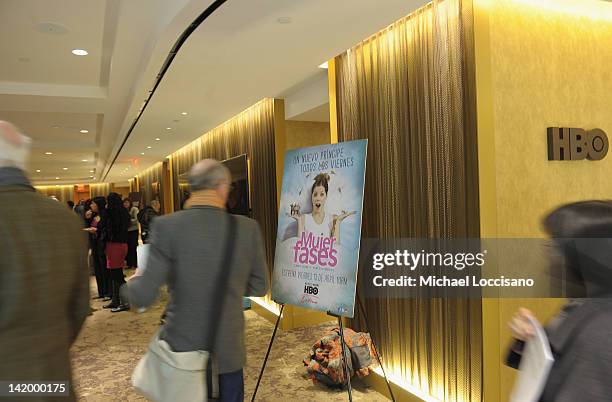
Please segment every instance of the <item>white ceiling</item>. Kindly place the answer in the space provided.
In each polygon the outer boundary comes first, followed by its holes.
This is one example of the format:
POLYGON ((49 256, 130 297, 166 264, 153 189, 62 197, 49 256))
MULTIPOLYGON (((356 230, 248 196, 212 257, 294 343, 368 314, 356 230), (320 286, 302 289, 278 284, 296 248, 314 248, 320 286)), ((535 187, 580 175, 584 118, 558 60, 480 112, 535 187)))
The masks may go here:
POLYGON ((167 34, 176 37, 177 33, 168 28, 190 2, 184 0, 0 0, 0 51, 2 55, 0 66, 0 119, 12 121, 27 135, 34 139, 29 167, 29 173, 35 184, 62 184, 98 181, 110 158, 112 148, 122 137, 121 127, 143 74, 155 54, 155 44, 167 34), (74 56, 71 51, 76 48, 85 49, 90 53, 83 57, 74 56), (80 133, 84 128, 89 133, 80 133))
POLYGON ((125 145, 119 153, 122 143, 151 89, 167 55, 181 33, 213 0, 1 0, 0 5, 0 48, 3 58, 0 68, 0 118, 14 122, 35 139, 30 172, 37 184, 82 183, 94 168, 96 180, 106 177, 107 182, 124 181, 261 99, 267 97, 287 98, 287 105, 294 116, 324 120, 325 89, 324 74, 317 66, 426 3, 422 0, 228 0, 195 31, 182 47, 125 145), (36 25, 42 22, 54 22, 69 28, 65 34, 42 33, 36 25), (85 57, 74 57, 70 52, 73 48, 85 48, 91 53, 85 57), (109 166, 118 151, 117 162, 109 166), (90 130, 87 134, 79 133, 82 128, 90 130))

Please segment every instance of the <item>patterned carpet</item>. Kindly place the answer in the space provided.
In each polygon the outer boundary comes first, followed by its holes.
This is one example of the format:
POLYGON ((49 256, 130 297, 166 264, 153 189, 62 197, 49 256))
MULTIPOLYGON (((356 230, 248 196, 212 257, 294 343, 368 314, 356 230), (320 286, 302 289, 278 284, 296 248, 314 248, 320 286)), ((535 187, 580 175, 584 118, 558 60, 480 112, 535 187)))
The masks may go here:
MULTIPOLYGON (((72 349, 72 358, 75 387, 79 401, 143 401, 147 400, 134 392, 129 381, 133 369, 144 352, 150 339, 158 327, 165 297, 161 301, 147 311, 141 314, 130 312, 113 313, 102 308, 103 301, 92 301, 93 315, 88 318, 80 335, 72 349)), ((263 379, 258 390, 257 401, 347 401, 346 391, 331 390, 322 385, 314 385, 307 375, 301 361, 318 337, 335 324, 330 323, 317 326, 278 332, 263 379)), ((245 382, 246 400, 250 400, 273 329, 273 325, 250 310, 245 313, 246 331, 247 365, 245 369, 245 382)), ((387 401, 385 397, 355 380, 353 397, 354 401, 387 401)))

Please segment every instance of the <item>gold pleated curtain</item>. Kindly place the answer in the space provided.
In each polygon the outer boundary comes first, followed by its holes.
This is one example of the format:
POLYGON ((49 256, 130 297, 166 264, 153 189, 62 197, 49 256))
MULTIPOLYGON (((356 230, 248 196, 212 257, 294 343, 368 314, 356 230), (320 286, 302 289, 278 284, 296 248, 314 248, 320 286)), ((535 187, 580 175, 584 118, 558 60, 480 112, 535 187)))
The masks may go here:
MULTIPOLYGON (((369 142, 362 236, 373 238, 462 238, 479 236, 477 149, 476 138, 471 1, 445 0, 431 3, 335 58, 338 126, 339 140, 344 141, 367 138, 369 142)), ((364 299, 369 329, 358 311, 351 325, 371 332, 381 351, 388 371, 437 398, 446 401, 480 401, 482 386, 482 313, 480 300, 456 299, 389 299, 364 299)))
POLYGON ((58 199, 61 203, 65 204, 69 201, 74 200, 74 185, 60 185, 58 186, 35 186, 35 189, 40 193, 47 197, 53 196, 58 199))
POLYGON ((159 200, 161 207, 161 211, 164 211, 163 188, 162 184, 163 170, 163 163, 159 162, 138 175, 138 180, 139 190, 141 194, 141 198, 142 202, 141 207, 150 206, 152 200, 159 200))
POLYGON ((108 183, 103 183, 99 184, 91 184, 90 187, 90 194, 92 199, 99 196, 106 197, 111 191, 111 185, 108 183))
POLYGON ((175 204, 176 210, 180 205, 179 195, 180 191, 178 176, 186 173, 193 164, 205 158, 213 158, 221 161, 235 157, 243 154, 247 154, 250 166, 250 188, 252 216, 260 224, 266 249, 266 254, 268 266, 271 274, 274 258, 274 253, 277 225, 277 208, 274 115, 274 99, 264 99, 221 125, 208 132, 187 146, 172 155, 175 204))

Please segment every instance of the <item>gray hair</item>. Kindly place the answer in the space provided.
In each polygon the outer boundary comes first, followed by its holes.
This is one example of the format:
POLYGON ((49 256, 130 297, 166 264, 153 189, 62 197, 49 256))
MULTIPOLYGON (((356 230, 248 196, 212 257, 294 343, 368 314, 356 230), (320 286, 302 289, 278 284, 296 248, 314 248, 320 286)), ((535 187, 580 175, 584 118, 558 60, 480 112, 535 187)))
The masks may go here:
POLYGON ((14 166, 24 170, 26 169, 26 164, 29 154, 31 139, 20 132, 20 131, 17 127, 10 123, 5 121, 0 121, 0 167, 14 166))
POLYGON ((213 159, 204 159, 194 165, 189 171, 188 180, 191 187, 192 191, 196 191, 210 189, 216 189, 221 182, 231 183, 231 175, 229 169, 224 165, 218 161, 213 159))

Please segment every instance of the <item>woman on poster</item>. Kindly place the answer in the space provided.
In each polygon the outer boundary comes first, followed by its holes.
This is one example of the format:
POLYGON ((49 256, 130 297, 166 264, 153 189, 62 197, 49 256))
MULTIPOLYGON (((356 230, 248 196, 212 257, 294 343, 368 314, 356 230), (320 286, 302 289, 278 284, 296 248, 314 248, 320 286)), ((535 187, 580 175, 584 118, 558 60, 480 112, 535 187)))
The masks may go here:
POLYGON ((311 190, 311 194, 312 212, 308 214, 300 214, 300 206, 296 204, 291 205, 291 217, 297 221, 298 225, 297 237, 300 237, 304 232, 311 233, 317 236, 334 237, 340 245, 340 225, 344 219, 356 213, 356 211, 348 212, 343 211, 341 215, 329 214, 325 212, 325 206, 329 189, 330 176, 326 173, 320 173, 315 178, 311 190))

